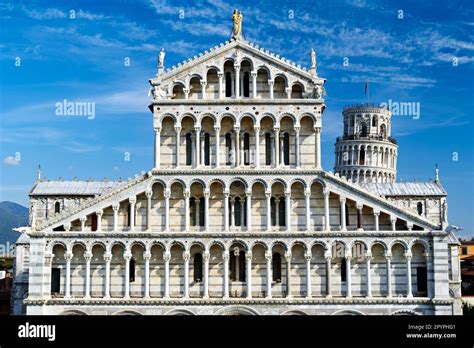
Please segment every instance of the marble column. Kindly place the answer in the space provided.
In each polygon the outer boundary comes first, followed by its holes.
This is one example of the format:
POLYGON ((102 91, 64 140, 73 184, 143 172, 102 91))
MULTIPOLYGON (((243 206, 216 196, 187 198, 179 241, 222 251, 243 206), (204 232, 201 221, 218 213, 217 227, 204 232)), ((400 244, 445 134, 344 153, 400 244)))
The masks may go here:
POLYGON ((201 88, 201 99, 206 99, 206 89, 207 83, 206 81, 202 81, 200 82, 201 88))
POLYGON ((129 198, 130 209, 129 213, 130 215, 130 225, 129 229, 132 233, 135 229, 135 212, 136 196, 129 198))
POLYGON ((270 231, 271 229, 271 192, 266 191, 265 193, 266 199, 266 227, 267 231, 270 231))
POLYGON ((254 163, 256 168, 258 169, 260 166, 260 126, 254 126, 255 142, 255 152, 254 163))
POLYGON ((350 255, 346 255, 345 257, 346 263, 345 262, 346 270, 346 297, 351 298, 352 296, 352 291, 351 272, 351 262, 352 258, 350 255))
POLYGON ((280 165, 280 139, 279 137, 280 129, 277 125, 275 128, 274 126, 275 145, 275 147, 274 166, 277 167, 280 165))
POLYGON ((374 215, 375 223, 374 221, 375 225, 375 231, 379 231, 379 221, 380 211, 374 211, 374 215))
POLYGON ((229 214, 230 216, 229 209, 229 198, 230 194, 228 191, 224 191, 224 227, 225 231, 229 231, 229 214))
POLYGON ((274 99, 274 81, 270 80, 268 80, 269 88, 270 99, 274 99))
POLYGON ((224 74, 221 72, 219 72, 217 73, 219 81, 218 91, 219 95, 219 99, 222 99, 224 96, 223 90, 224 92, 223 84, 223 78, 224 74))
POLYGON ((81 228, 81 232, 86 232, 85 228, 85 224, 87 220, 87 217, 84 216, 80 218, 81 228))
POLYGON ((150 296, 150 265, 151 253, 147 252, 145 252, 143 256, 145 263, 145 287, 144 296, 145 298, 149 298, 150 296))
POLYGON ((168 252, 163 253, 165 277, 164 296, 165 298, 169 298, 170 296, 170 275, 169 264, 171 256, 172 255, 168 252))
POLYGON ((311 208, 310 204, 311 200, 311 190, 309 189, 305 191, 305 209, 306 227, 306 231, 310 231, 311 229, 311 208))
POLYGON ((194 162, 196 167, 197 167, 200 165, 201 161, 200 149, 201 145, 200 136, 201 129, 200 124, 199 126, 195 126, 195 139, 196 137, 195 146, 195 157, 196 157, 194 162))
POLYGON ((294 128, 295 130, 295 152, 296 168, 300 168, 301 164, 300 151, 300 127, 298 126, 294 128))
POLYGON ((229 267, 229 253, 228 251, 224 251, 223 256, 223 268, 224 266, 223 273, 223 282, 224 286, 223 293, 223 298, 225 298, 225 299, 229 297, 229 273, 228 275, 229 267))
POLYGON ((176 150, 175 158, 176 162, 176 166, 174 167, 178 168, 180 165, 180 142, 181 126, 175 126, 176 138, 176 142, 175 146, 176 146, 175 152, 176 150))
POLYGON ((311 271, 311 264, 312 256, 311 252, 307 252, 306 254, 305 252, 306 268, 306 296, 307 298, 311 298, 312 296, 312 290, 311 271))
POLYGON ((105 292, 104 297, 106 298, 110 298, 110 267, 112 255, 111 253, 106 253, 105 255, 104 253, 105 269, 105 292))
POLYGON ((363 231, 362 218, 362 210, 363 206, 364 205, 356 203, 357 215, 357 230, 359 231, 363 231))
POLYGON ((285 215, 286 213, 285 219, 286 231, 290 231, 291 229, 291 210, 290 212, 291 206, 291 191, 287 191, 286 193, 285 191, 285 215))
POLYGON ((155 134, 155 141, 154 146, 155 144, 154 162, 154 166, 155 168, 159 168, 160 166, 160 143, 161 141, 160 136, 161 132, 161 128, 154 128, 155 134))
POLYGON ((84 256, 86 263, 85 285, 85 298, 90 298, 91 279, 90 270, 91 260, 93 255, 89 252, 86 252, 84 256))
POLYGON ((252 210, 251 212, 252 206, 252 200, 251 195, 252 197, 252 192, 250 191, 251 192, 246 192, 246 212, 247 226, 247 230, 250 231, 252 230, 252 210))
POLYGON ((252 94, 253 98, 257 98, 257 71, 251 71, 252 83, 252 94))
POLYGON ((184 292, 183 296, 185 299, 189 298, 189 264, 190 256, 189 252, 185 252, 183 253, 184 267, 184 292))
POLYGON ((68 253, 66 253, 64 257, 65 257, 66 263, 66 270, 65 289, 65 298, 67 298, 71 297, 71 260, 73 256, 72 254, 68 253))
POLYGON ((341 227, 341 231, 345 231, 347 230, 346 223, 346 198, 344 197, 340 197, 340 207, 341 227))
POLYGON ((234 81, 235 83, 235 88, 234 86, 235 92, 235 98, 238 99, 240 98, 240 66, 236 65, 234 65, 235 75, 234 81))
POLYGON ((184 191, 185 206, 184 210, 185 226, 185 231, 189 231, 190 229, 190 191, 184 191))
POLYGON ((102 219, 103 211, 101 210, 99 210, 95 213, 97 217, 97 232, 102 232, 102 219))
POLYGON ((234 126, 235 134, 235 153, 233 157, 234 157, 234 164, 235 166, 239 166, 240 164, 240 127, 236 125, 234 126))
POLYGON ((332 267, 331 262, 332 264, 332 258, 329 250, 325 252, 326 266, 326 297, 330 298, 331 296, 332 298, 332 267))
POLYGON ((407 297, 409 298, 413 297, 412 290, 412 280, 411 261, 412 256, 411 252, 406 252, 405 255, 406 259, 407 275, 407 297))
POLYGON ((169 190, 165 190, 164 194, 165 202, 165 231, 168 232, 169 232, 170 228, 170 213, 169 204, 171 193, 169 190))
POLYGON ((267 275, 266 282, 266 298, 272 298, 272 253, 268 251, 265 255, 266 261, 266 277, 267 275))
POLYGON ((386 263, 386 272, 387 292, 387 297, 392 297, 392 282, 391 277, 392 279, 391 273, 392 275, 391 266, 391 260, 392 254, 388 252, 385 253, 386 263))
POLYGON ((330 223, 329 204, 329 199, 330 193, 329 189, 325 188, 324 190, 323 188, 324 202, 325 219, 325 223, 324 230, 326 231, 330 231, 330 223))
POLYGON ((208 190, 206 190, 203 192, 204 196, 204 202, 205 204, 204 209, 205 217, 204 215, 205 231, 208 232, 209 230, 209 205, 210 191, 208 190))
POLYGON ((314 128, 315 132, 315 140, 316 152, 315 165, 316 169, 322 169, 321 162, 321 142, 320 135, 321 129, 320 127, 316 127, 314 128))
POLYGON ((396 224, 397 218, 394 216, 390 216, 391 227, 392 231, 396 231, 396 224))
POLYGON ((371 262, 372 256, 369 254, 368 253, 365 257, 366 261, 366 269, 367 275, 366 273, 367 285, 367 292, 366 296, 368 297, 372 297, 372 293, 371 276, 371 262))
POLYGON ((246 267, 247 267, 246 272, 247 280, 246 278, 247 286, 247 298, 252 298, 252 253, 250 252, 246 252, 245 256, 246 258, 246 267))
POLYGON ((220 166, 220 127, 216 126, 214 128, 216 141, 215 148, 215 166, 218 167, 220 166))
POLYGON ((125 289, 124 298, 126 298, 126 299, 130 297, 130 266, 131 254, 126 254, 124 255, 125 265, 125 280, 124 278, 125 285, 125 289))
POLYGON ((209 264, 210 256, 209 252, 205 252, 203 255, 204 265, 204 291, 203 298, 209 298, 209 264))
POLYGON ((147 200, 146 223, 146 227, 147 231, 150 231, 151 229, 151 222, 152 198, 152 191, 150 190, 146 190, 145 193, 147 200))
POLYGON ((287 298, 291 298, 292 297, 291 292, 291 260, 292 256, 291 252, 287 252, 285 253, 286 265, 286 271, 287 269, 286 276, 286 282, 287 298))

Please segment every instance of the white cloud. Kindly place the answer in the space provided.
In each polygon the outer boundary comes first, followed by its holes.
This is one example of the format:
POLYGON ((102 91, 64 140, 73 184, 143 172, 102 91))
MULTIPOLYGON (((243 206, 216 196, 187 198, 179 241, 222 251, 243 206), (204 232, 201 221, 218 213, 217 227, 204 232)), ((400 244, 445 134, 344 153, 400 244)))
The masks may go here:
POLYGON ((7 156, 3 161, 4 164, 10 166, 16 166, 20 164, 20 160, 19 162, 15 157, 11 156, 7 156))

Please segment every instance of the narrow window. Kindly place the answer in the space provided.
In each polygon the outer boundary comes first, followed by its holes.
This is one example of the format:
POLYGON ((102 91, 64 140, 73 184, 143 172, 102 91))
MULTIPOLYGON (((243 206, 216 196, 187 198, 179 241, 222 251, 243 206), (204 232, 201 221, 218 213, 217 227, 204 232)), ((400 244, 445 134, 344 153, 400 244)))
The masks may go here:
POLYGON ((249 198, 245 197, 242 203, 242 211, 243 209, 242 216, 243 216, 242 220, 242 224, 243 226, 247 226, 247 199, 249 198))
POLYGON ((239 197, 237 197, 235 198, 234 207, 234 226, 241 226, 242 224, 241 217, 242 211, 242 207, 241 202, 239 197))
POLYGON ((246 281, 246 264, 245 251, 241 250, 239 254, 239 281, 244 282, 246 281))
POLYGON ((360 152, 360 159, 359 163, 360 165, 364 165, 365 163, 365 150, 363 147, 360 152))
POLYGON ((226 96, 227 97, 231 97, 232 95, 232 80, 231 73, 229 72, 227 72, 225 76, 226 96))
POLYGON ((232 138, 230 133, 226 133, 225 139, 226 153, 226 165, 231 165, 232 163, 232 138))
MULTIPOLYGON (((97 216, 94 212, 91 216, 91 230, 93 231, 97 231, 97 216)), ((130 225, 130 222, 129 223, 130 225)))
POLYGON ((245 133, 244 136, 244 165, 249 165, 250 163, 250 137, 249 133, 245 133))
POLYGON ((250 95, 250 91, 249 93, 250 87, 249 89, 250 83, 250 79, 249 74, 250 73, 246 72, 244 74, 243 84, 244 83, 243 89, 243 93, 244 97, 249 97, 250 95))
POLYGON ((204 164, 206 165, 210 165, 210 135, 209 133, 205 133, 204 138, 204 164))
POLYGON ((426 293, 427 291, 427 268, 425 267, 417 267, 417 291, 420 293, 426 293))
POLYGON ((422 215, 423 213, 423 204, 422 202, 418 202, 417 205, 417 211, 419 215, 422 215))
POLYGON ((135 261, 132 257, 129 262, 129 282, 134 282, 135 280, 135 271, 136 273, 135 266, 135 261))
POLYGON ((289 133, 284 133, 283 145, 284 153, 284 165, 289 165, 290 163, 290 138, 289 133))
POLYGON ((60 202, 56 202, 54 206, 55 207, 54 210, 55 208, 55 213, 60 213, 60 202))
POLYGON ((376 127, 377 125, 377 118, 375 115, 372 119, 372 127, 376 127))
POLYGON ((349 226, 350 225, 350 221, 349 217, 350 217, 349 211, 349 207, 347 203, 345 203, 345 212, 346 222, 346 226, 349 226))
POLYGON ((271 202, 271 224, 272 226, 276 226, 276 201, 274 197, 271 197, 270 204, 271 202))
POLYGON ((200 197, 199 202, 200 200, 199 209, 199 226, 204 226, 205 222, 205 201, 204 197, 200 197))
POLYGON ((341 281, 344 282, 345 282, 347 277, 346 276, 346 260, 347 259, 343 258, 341 260, 341 281))
POLYGON ((278 215, 279 221, 279 226, 286 226, 285 215, 286 215, 285 212, 286 209, 285 204, 285 199, 284 197, 280 197, 279 204, 279 217, 278 215))
POLYGON ((51 294, 56 294, 60 293, 60 281, 61 273, 60 268, 52 268, 51 271, 51 294))
POLYGON ((187 133, 186 136, 186 165, 192 165, 192 137, 191 133, 187 133))
POLYGON ((281 283, 281 255, 278 253, 274 253, 272 257, 272 263, 273 281, 278 282, 276 283, 281 283))
POLYGON ((267 165, 271 165, 272 149, 272 142, 271 135, 270 133, 266 133, 265 136, 265 164, 267 165))
POLYGON ((357 209, 357 228, 360 229, 361 227, 361 210, 359 209, 357 209))
POLYGON ((194 282, 198 283, 202 281, 203 265, 202 255, 201 253, 197 253, 194 255, 193 268, 193 272, 194 272, 193 276, 194 282))
POLYGON ((364 123, 362 123, 361 127, 361 131, 360 135, 363 137, 366 137, 367 135, 367 125, 364 121, 364 123))
POLYGON ((196 226, 197 222, 196 221, 196 201, 194 197, 191 197, 190 200, 190 221, 190 225, 192 226, 196 226))

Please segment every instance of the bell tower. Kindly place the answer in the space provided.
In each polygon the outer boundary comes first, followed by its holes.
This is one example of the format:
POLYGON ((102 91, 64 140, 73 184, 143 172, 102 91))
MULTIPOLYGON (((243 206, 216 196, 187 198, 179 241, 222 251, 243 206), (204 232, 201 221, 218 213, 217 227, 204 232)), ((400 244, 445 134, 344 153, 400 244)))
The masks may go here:
POLYGON ((391 135, 391 114, 389 110, 375 105, 361 104, 343 107, 343 119, 344 131, 343 136, 337 138, 335 146, 335 162, 334 171, 340 175, 358 183, 374 182, 381 183, 389 182, 391 183, 396 181, 396 164, 398 153, 398 148, 396 140, 391 135))

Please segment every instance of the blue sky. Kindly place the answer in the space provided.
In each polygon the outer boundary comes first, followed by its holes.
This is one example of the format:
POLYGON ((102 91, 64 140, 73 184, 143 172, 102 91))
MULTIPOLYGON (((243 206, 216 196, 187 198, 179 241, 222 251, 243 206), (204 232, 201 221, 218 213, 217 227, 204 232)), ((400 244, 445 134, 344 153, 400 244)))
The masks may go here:
POLYGON ((38 163, 48 178, 112 179, 127 178, 152 166, 153 131, 151 114, 148 110, 148 79, 155 75, 157 57, 160 47, 167 49, 166 66, 170 67, 228 39, 231 31, 231 17, 234 6, 244 13, 243 34, 250 41, 305 66, 309 65, 309 51, 313 46, 317 54, 319 75, 327 79, 326 110, 323 117, 323 168, 333 171, 335 137, 342 133, 341 111, 344 105, 365 101, 364 82, 369 81, 371 102, 399 101, 420 103, 421 113, 418 119, 408 116, 393 116, 392 134, 399 142, 398 179, 405 181, 426 181, 434 176, 435 162, 439 163, 441 180, 448 193, 450 223, 464 227, 463 236, 474 235, 474 155, 473 151, 474 61, 474 6, 472 1, 369 1, 359 0, 337 1, 232 1, 231 5, 221 0, 189 1, 166 0, 134 1, 2 1, 0 5, 1 34, 0 43, 0 200, 8 200, 27 205, 27 192, 35 179, 38 163), (56 116, 55 104, 64 100, 96 103, 96 118, 56 116))

